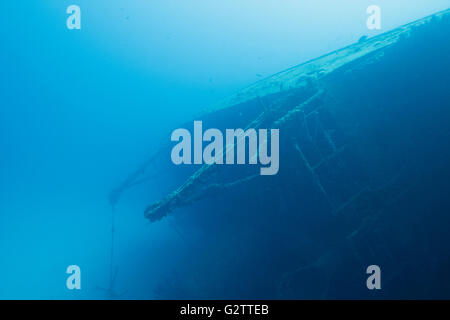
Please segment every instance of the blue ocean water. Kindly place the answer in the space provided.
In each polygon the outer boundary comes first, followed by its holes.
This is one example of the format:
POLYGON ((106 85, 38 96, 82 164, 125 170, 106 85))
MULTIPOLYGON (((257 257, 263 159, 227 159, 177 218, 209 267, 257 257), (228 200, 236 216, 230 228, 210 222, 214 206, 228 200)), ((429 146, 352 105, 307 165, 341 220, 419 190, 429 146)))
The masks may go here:
MULTIPOLYGON (((0 94, 0 299, 100 299, 111 298, 104 289, 110 286, 111 211, 108 194, 158 148, 161 142, 169 139, 170 130, 191 119, 205 108, 234 93, 239 89, 279 71, 356 42, 364 35, 374 36, 448 7, 450 2, 444 0, 422 1, 378 1, 383 10, 383 27, 381 31, 367 31, 365 10, 372 1, 296 1, 176 1, 80 1, 76 3, 82 9, 82 30, 66 29, 66 9, 73 1, 43 2, 8 2, 3 4, 0 16, 1 49, 0 94), (82 272, 82 291, 67 291, 65 269, 72 264, 80 265, 82 272)), ((168 190, 163 179, 157 184, 128 195, 116 210, 114 268, 118 268, 114 293, 123 298, 156 298, 161 283, 177 282, 178 275, 173 271, 196 253, 196 233, 185 235, 169 219, 150 225, 143 216, 142 198, 156 199, 168 190)), ((171 298, 190 298, 194 291, 191 287, 185 294, 181 290, 171 298)), ((198 296, 214 298, 216 294, 198 289, 198 296)), ((236 298, 249 298, 244 291, 235 290, 236 298)), ((210 282, 221 281, 211 277, 210 282)))

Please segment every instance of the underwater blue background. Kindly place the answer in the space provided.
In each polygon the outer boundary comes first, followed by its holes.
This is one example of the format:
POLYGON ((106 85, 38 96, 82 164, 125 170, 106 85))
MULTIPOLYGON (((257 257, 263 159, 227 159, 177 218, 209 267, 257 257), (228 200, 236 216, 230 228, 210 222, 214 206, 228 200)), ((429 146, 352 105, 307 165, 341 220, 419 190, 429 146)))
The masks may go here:
MULTIPOLYGON (((130 1, 5 1, 0 10, 0 156, 0 299, 108 299, 103 288, 109 287, 111 210, 108 201, 108 193, 158 147, 161 141, 169 140, 169 130, 192 118, 202 110, 250 84, 274 73, 355 42, 363 35, 372 36, 449 7, 449 0, 375 1, 382 9, 382 31, 369 31, 366 27, 366 8, 374 1, 283 1, 199 1, 130 1), (82 272, 82 290, 67 291, 65 269, 72 264, 80 265, 82 272), (71 4, 80 5, 82 12, 82 30, 66 29, 66 8, 71 4)), ((149 225, 142 215, 142 198, 157 192, 161 186, 155 185, 128 196, 117 210, 115 263, 118 268, 116 289, 122 298, 150 299, 155 297, 154 289, 163 278, 170 277, 170 270, 190 257, 192 248, 172 225, 170 219, 149 225)))

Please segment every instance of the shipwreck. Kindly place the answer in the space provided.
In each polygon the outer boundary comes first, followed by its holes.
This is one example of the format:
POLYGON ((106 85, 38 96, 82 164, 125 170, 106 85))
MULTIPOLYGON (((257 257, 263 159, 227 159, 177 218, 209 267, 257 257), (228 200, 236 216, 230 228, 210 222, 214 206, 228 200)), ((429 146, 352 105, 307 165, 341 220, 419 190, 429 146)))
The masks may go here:
MULTIPOLYGON (((450 279, 448 272, 450 265, 450 196, 450 35, 450 10, 446 10, 375 37, 369 38, 259 81, 218 104, 195 119, 213 128, 274 128, 280 131, 280 161, 278 175, 261 176, 253 166, 228 167, 209 164, 180 169, 170 161, 171 144, 169 138, 155 154, 110 194, 110 201, 114 206, 125 191, 150 182, 163 171, 172 175, 173 190, 164 197, 147 205, 143 213, 148 220, 155 222, 185 210, 177 219, 181 229, 205 228, 204 241, 198 250, 197 262, 188 263, 178 271, 183 274, 183 290, 189 298, 213 297, 218 298, 392 298, 449 297, 450 279), (383 272, 383 289, 381 293, 370 292, 365 285, 366 267, 373 264, 380 265, 383 272), (209 279, 199 279, 197 275, 204 272, 213 274, 209 279)), ((177 288, 171 288, 160 294, 165 297, 173 297, 177 288)))

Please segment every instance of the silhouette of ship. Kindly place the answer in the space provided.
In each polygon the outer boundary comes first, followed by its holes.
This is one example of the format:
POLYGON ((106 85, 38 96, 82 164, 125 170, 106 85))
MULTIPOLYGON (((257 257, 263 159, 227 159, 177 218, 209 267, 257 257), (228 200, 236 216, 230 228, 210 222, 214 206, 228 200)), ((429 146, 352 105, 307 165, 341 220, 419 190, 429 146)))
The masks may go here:
MULTIPOLYGON (((165 145, 111 194, 111 203, 115 202, 125 190, 151 179, 158 171, 173 172, 178 186, 164 198, 145 208, 145 217, 152 221, 160 220, 178 209, 190 207, 190 214, 179 218, 185 221, 191 219, 209 230, 211 242, 226 249, 221 253, 231 255, 232 248, 240 247, 243 254, 235 264, 230 263, 230 270, 244 270, 246 264, 256 263, 257 272, 236 273, 235 280, 219 290, 214 283, 198 284, 216 298, 242 296, 256 298, 435 298, 450 297, 450 234, 448 230, 450 223, 450 90, 450 10, 446 10, 372 38, 367 39, 264 79, 242 90, 196 118, 211 128, 280 128, 280 170, 276 176, 261 176, 257 174, 258 166, 228 166, 206 165, 180 169, 169 163, 171 145, 165 145), (365 287, 366 267, 373 264, 379 265, 383 271, 382 291, 376 294, 365 287), (239 283, 249 287, 238 293, 239 283)), ((205 247, 203 267, 207 271, 214 258, 220 259, 220 253, 213 253, 213 247, 205 247)))

